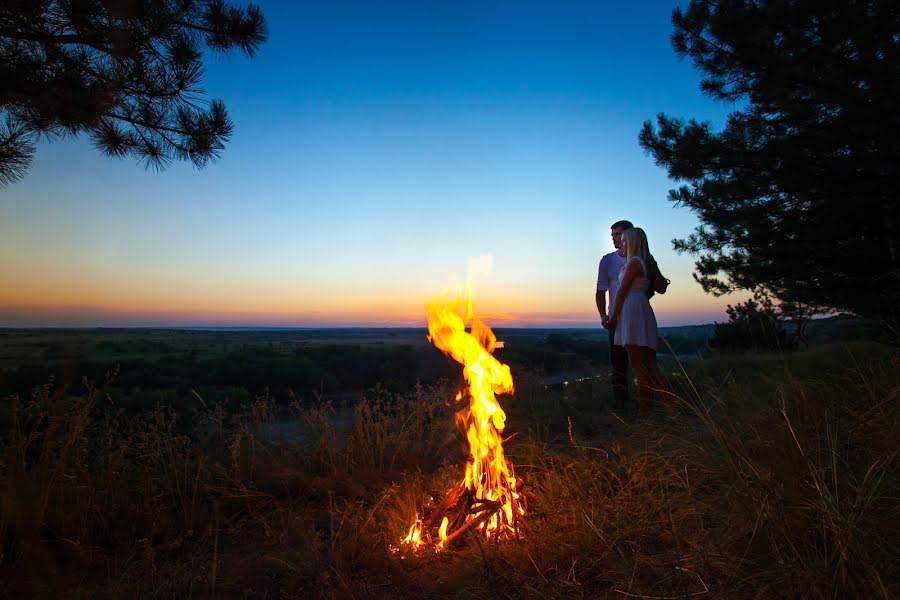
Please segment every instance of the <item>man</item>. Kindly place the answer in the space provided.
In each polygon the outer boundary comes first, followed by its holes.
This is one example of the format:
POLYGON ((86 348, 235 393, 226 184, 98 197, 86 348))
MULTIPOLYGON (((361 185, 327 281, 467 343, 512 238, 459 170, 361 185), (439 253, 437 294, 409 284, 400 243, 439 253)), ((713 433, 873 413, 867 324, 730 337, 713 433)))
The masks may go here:
POLYGON ((597 287, 595 297, 596 304, 601 317, 601 324, 608 331, 614 405, 616 410, 623 410, 628 400, 627 372, 628 368, 628 356, 624 346, 617 346, 613 344, 615 332, 610 326, 608 310, 611 310, 615 302, 615 296, 619 286, 618 274, 620 270, 626 263, 625 251, 622 241, 622 234, 625 230, 633 228, 633 224, 625 219, 611 225, 611 236, 615 251, 605 255, 601 258, 598 270, 597 287), (608 304, 605 297, 608 291, 609 297, 608 304))

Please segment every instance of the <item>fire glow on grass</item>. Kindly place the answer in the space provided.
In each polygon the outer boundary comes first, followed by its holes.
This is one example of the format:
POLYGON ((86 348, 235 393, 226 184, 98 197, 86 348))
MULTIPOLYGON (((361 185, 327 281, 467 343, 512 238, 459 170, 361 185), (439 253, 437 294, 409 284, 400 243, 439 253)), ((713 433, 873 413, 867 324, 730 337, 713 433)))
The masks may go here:
POLYGON ((512 466, 504 457, 501 434, 505 425, 505 415, 494 394, 512 393, 514 389, 509 366, 499 362, 492 354, 497 345, 496 337, 490 328, 474 316, 470 286, 465 300, 451 299, 443 295, 427 303, 429 340, 437 347, 463 365, 467 391, 457 393, 457 401, 462 401, 466 393, 469 398, 468 407, 456 413, 457 426, 466 433, 470 449, 464 479, 445 493, 436 492, 412 525, 402 543, 414 551, 426 546, 440 552, 466 531, 473 530, 486 538, 499 539, 518 536, 517 520, 525 514, 521 493, 522 482, 515 477, 512 466))

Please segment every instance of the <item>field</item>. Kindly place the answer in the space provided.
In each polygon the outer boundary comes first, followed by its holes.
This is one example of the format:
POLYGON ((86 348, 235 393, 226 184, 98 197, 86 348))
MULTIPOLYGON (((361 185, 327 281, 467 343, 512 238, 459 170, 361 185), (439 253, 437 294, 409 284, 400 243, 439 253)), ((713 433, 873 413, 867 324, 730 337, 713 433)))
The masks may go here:
POLYGON ((900 591, 897 439, 900 356, 895 348, 871 342, 827 343, 791 354, 698 355, 687 363, 670 358, 665 366, 680 397, 673 414, 658 408, 649 421, 614 413, 605 380, 593 377, 548 387, 546 376, 602 367, 605 340, 556 332, 506 333, 505 359, 513 364, 517 392, 500 400, 508 415, 506 451, 530 498, 520 539, 488 544, 473 535, 443 553, 391 553, 430 494, 460 479, 467 452, 453 421, 459 367, 423 343, 422 332, 382 332, 365 340, 294 332, 9 332, 0 332, 6 401, 3 422, 0 504, 0 593, 1 597, 468 598, 894 598, 900 591), (308 392, 286 371, 300 364, 331 374, 329 385, 308 392), (214 381, 223 360, 246 380, 214 381), (147 378, 160 370, 172 378, 125 384, 133 368, 147 378), (15 388, 49 369, 53 377, 23 393, 15 388), (286 421, 298 426, 274 440, 266 432, 286 421), (55 361, 75 372, 92 371, 87 381, 54 369, 55 361), (419 370, 411 380, 397 375, 412 367, 419 370), (342 378, 340 364, 359 373, 342 378))
MULTIPOLYGON (((359 393, 378 384, 399 389, 410 389, 415 383, 434 384, 442 378, 459 377, 458 367, 428 343, 425 329, 386 328, 382 329, 272 329, 264 330, 94 329, 0 330, 0 396, 15 393, 24 396, 53 376, 56 386, 76 393, 86 391, 82 380, 105 381, 116 371, 116 383, 105 390, 115 399, 142 405, 156 395, 183 400, 185 407, 197 401, 195 391, 218 397, 229 394, 250 397, 268 392, 304 397, 359 393)), ((559 380, 602 372, 609 362, 605 330, 597 329, 497 329, 497 333, 507 346, 497 354, 517 370, 559 380)), ((672 350, 687 359, 702 351, 711 331, 711 325, 662 330, 672 350)))

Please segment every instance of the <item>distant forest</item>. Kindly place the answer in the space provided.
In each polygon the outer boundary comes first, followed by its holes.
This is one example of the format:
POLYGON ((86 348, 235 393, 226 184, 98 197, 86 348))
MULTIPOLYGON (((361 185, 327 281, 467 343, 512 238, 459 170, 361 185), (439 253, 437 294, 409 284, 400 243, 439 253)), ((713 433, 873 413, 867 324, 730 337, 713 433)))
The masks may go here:
MULTIPOLYGON (((428 385, 444 380, 456 382, 462 378, 459 366, 427 342, 424 330, 409 329, 293 330, 241 330, 235 331, 136 329, 28 330, 0 329, 0 396, 18 395, 26 399, 36 387, 51 384, 56 393, 80 395, 102 387, 102 397, 131 413, 162 403, 183 410, 201 403, 219 403, 236 411, 254 397, 269 396, 281 404, 296 402, 306 405, 323 399, 351 401, 362 392, 378 385, 391 391, 407 391, 418 383, 428 385)), ((496 351, 497 358, 510 365, 515 376, 529 375, 549 382, 565 377, 600 376, 608 366, 608 343, 605 330, 597 329, 496 329, 497 336, 505 345, 496 351)), ((662 328, 659 358, 664 362, 687 361, 710 352, 708 344, 714 325, 662 328)), ((858 319, 840 317, 815 321, 810 328, 811 343, 856 337, 858 319)))

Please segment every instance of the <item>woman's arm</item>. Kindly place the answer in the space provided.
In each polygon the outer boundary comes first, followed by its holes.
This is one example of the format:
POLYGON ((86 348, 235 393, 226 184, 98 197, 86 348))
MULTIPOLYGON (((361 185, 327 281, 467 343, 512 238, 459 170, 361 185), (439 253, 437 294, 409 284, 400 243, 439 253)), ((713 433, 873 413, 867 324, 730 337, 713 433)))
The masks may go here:
POLYGON ((610 314, 610 320, 613 326, 618 319, 625 297, 636 279, 642 276, 643 271, 638 260, 629 260, 626 265, 623 279, 617 291, 613 309, 610 314))

